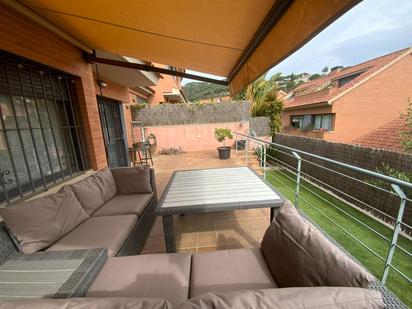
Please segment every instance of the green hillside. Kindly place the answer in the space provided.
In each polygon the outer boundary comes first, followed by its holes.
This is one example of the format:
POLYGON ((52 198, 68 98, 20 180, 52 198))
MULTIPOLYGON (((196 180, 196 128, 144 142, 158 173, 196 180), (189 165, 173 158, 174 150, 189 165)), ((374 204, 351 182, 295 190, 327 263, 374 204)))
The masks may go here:
POLYGON ((208 99, 217 97, 227 95, 229 91, 227 86, 220 85, 202 82, 191 82, 185 85, 184 85, 182 89, 188 99, 193 102, 203 99, 208 99))

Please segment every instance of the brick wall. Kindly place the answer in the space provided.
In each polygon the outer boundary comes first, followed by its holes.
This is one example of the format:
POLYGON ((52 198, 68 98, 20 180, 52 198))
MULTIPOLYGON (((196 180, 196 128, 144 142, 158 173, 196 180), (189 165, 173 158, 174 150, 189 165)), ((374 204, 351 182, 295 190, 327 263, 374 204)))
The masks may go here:
POLYGON ((27 18, 19 14, 4 4, 0 3, 0 49, 20 56, 68 73, 76 77, 76 100, 79 105, 86 143, 89 164, 92 169, 99 169, 107 165, 102 133, 97 104, 91 65, 85 62, 83 58, 80 50, 43 27, 33 22, 27 18))
POLYGON ((165 126, 187 124, 223 123, 245 121, 249 120, 249 104, 246 100, 242 102, 229 102, 210 104, 199 105, 195 104, 164 104, 153 106, 149 106, 143 109, 134 111, 132 119, 142 121, 145 126, 165 126))
MULTIPOLYGON (((349 164, 374 171, 382 167, 382 163, 385 162, 391 167, 399 171, 410 173, 412 170, 412 155, 404 154, 385 150, 381 150, 353 145, 329 142, 317 139, 287 135, 283 134, 277 134, 274 138, 274 142, 280 144, 349 164)), ((396 218, 399 207, 399 199, 379 190, 348 178, 304 162, 302 164, 302 171, 312 176, 318 180, 326 183, 396 218)), ((325 161, 312 159, 303 155, 302 158, 306 158, 312 162, 362 180, 369 181, 373 179, 363 174, 351 171, 345 168, 340 168, 333 164, 325 163, 325 161)), ((296 160, 280 153, 275 154, 280 160, 296 167, 296 160)), ((412 223, 412 210, 410 206, 405 208, 404 221, 411 226, 412 223)), ((364 205, 349 198, 343 194, 335 191, 335 193, 355 204, 362 206, 364 205)), ((410 191, 409 198, 412 194, 410 191)))

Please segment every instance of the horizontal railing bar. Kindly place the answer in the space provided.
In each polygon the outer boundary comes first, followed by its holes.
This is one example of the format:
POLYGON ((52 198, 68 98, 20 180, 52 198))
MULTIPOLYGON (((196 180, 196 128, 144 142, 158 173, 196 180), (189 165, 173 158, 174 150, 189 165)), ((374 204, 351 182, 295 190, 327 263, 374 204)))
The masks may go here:
POLYGON ((288 186, 283 182, 277 178, 277 177, 272 174, 271 175, 270 173, 266 175, 276 179, 278 181, 283 185, 289 190, 293 193, 294 193, 294 189, 289 187, 290 186, 288 186))
POLYGON ((347 178, 358 182, 363 184, 374 188, 384 192, 392 195, 398 197, 395 193, 391 191, 378 186, 372 184, 362 180, 356 178, 349 175, 344 174, 340 172, 336 171, 332 169, 313 162, 303 159, 301 159, 305 162, 318 167, 334 173, 347 178))
MULTIPOLYGON (((363 246, 369 251, 382 261, 384 262, 386 260, 382 257, 376 252, 370 248, 356 237, 347 231, 333 220, 328 217, 315 207, 315 206, 299 195, 299 199, 300 198, 313 209, 323 216, 324 217, 329 221, 334 224, 340 229, 350 236, 350 237, 363 246)), ((399 274, 406 280, 410 283, 411 283, 411 279, 409 278, 393 265, 389 264, 389 266, 393 269, 399 274)), ((275 179, 283 185, 289 190, 293 193, 294 193, 294 189, 292 189, 274 175, 269 173, 268 176, 269 176, 275 179)), ((396 247, 400 248, 402 250, 403 248, 396 245, 396 247)))
POLYGON ((281 163, 282 164, 283 164, 294 170, 298 170, 296 168, 282 161, 267 154, 266 156, 281 163))
POLYGON ((393 269, 407 281, 411 284, 412 283, 412 279, 411 279, 408 277, 398 269, 391 264, 388 264, 389 267, 393 269))
MULTIPOLYGON (((336 225, 336 226, 347 234, 357 242, 363 246, 369 251, 377 257, 384 262, 386 260, 377 253, 370 248, 365 244, 358 239, 349 232, 347 231, 333 220, 331 219, 316 208, 315 206, 299 195, 298 197, 312 208, 321 215, 327 219, 327 220, 336 225)), ((272 174, 270 174, 270 175, 294 193, 294 190, 289 187, 272 174)))
POLYGON ((315 181, 321 183, 321 184, 326 186, 337 192, 338 192, 356 201, 365 205, 365 206, 370 208, 391 219, 396 220, 395 218, 374 207, 370 205, 365 202, 358 199, 345 192, 338 189, 320 180, 313 176, 301 171, 302 174, 307 177, 313 179, 313 181, 315 181))
MULTIPOLYGON (((338 189, 306 173, 301 171, 302 174, 310 178, 314 179, 314 181, 318 182, 348 197, 349 198, 361 203, 367 207, 374 210, 378 212, 382 215, 393 220, 395 220, 395 218, 372 206, 338 189)), ((293 169, 292 173, 296 175, 296 171, 295 173, 296 168, 280 160, 275 158, 268 155, 266 156, 268 156, 284 165, 285 165, 293 169)), ((405 227, 412 229, 412 227, 407 224, 403 222, 399 223, 405 227)), ((395 196, 397 196, 395 193, 382 189, 385 192, 390 193, 395 196)), ((336 171, 330 170, 334 173, 336 171)), ((368 183, 365 184, 369 185, 368 183)), ((406 200, 410 201, 409 199, 406 200)), ((307 162, 310 163, 312 162, 307 162)))
MULTIPOLYGON (((366 224, 361 221, 352 215, 341 209, 326 199, 316 193, 301 183, 301 186, 313 194, 326 202, 339 211, 343 213, 352 219, 368 229, 383 239, 390 243, 392 241, 391 240, 382 234, 366 224)), ((408 251, 402 247, 396 244, 396 248, 397 247, 406 254, 412 257, 412 253, 408 251)))
POLYGON ((313 162, 309 161, 305 159, 302 159, 302 161, 315 166, 326 170, 331 172, 342 176, 347 178, 361 183, 368 186, 373 187, 379 190, 397 197, 399 197, 393 192, 380 187, 374 185, 356 178, 339 172, 332 169, 313 162))
POLYGON ((320 214, 324 217, 329 221, 335 225, 340 229, 347 234, 357 242, 363 246, 369 251, 377 257, 382 261, 385 262, 385 259, 382 257, 377 253, 370 248, 356 237, 346 230, 333 220, 331 219, 316 208, 315 206, 299 195, 299 198, 303 201, 320 214))
MULTIPOLYGON (((301 181, 300 186, 304 188, 314 195, 318 197, 326 202, 339 211, 343 213, 355 221, 359 223, 363 226, 370 230, 377 235, 390 243, 392 241, 391 240, 379 232, 375 230, 352 215, 341 209, 323 197, 313 191, 306 186, 305 186, 301 181)), ((394 245, 406 254, 412 257, 412 253, 397 244, 394 245)), ((295 180, 281 171, 281 170, 277 169, 276 171, 279 172, 286 177, 293 181, 295 181, 295 180)))
POLYGON ((412 189, 412 183, 407 182, 396 178, 385 175, 372 171, 335 160, 324 157, 310 153, 297 149, 279 144, 265 141, 251 136, 236 132, 236 134, 258 141, 277 147, 278 147, 292 151, 311 157, 325 161, 331 163, 365 174, 371 176, 396 184, 400 186, 412 189))
MULTIPOLYGON (((348 197, 349 198, 354 200, 377 212, 386 217, 393 220, 396 220, 393 216, 389 215, 365 202, 358 199, 350 195, 345 192, 338 189, 308 174, 301 171, 302 174, 307 177, 312 179, 312 181, 318 182, 330 188, 335 191, 340 193, 348 197)), ((403 222, 400 222, 400 224, 408 228, 412 229, 412 226, 409 225, 403 222)), ((291 171, 289 172, 293 173, 295 172, 291 171)))

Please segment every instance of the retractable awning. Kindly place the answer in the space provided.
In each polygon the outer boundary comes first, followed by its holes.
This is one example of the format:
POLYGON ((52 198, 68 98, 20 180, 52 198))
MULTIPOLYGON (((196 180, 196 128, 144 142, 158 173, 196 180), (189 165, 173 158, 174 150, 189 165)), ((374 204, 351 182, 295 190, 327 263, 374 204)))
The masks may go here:
MULTIPOLYGON (((23 0, 19 2, 50 22, 91 49, 144 60, 226 77, 232 93, 236 92, 285 58, 309 40, 325 27, 356 4, 358 0, 180 0, 60 0, 23 0)), ((1 0, 10 3, 15 0, 1 0)))

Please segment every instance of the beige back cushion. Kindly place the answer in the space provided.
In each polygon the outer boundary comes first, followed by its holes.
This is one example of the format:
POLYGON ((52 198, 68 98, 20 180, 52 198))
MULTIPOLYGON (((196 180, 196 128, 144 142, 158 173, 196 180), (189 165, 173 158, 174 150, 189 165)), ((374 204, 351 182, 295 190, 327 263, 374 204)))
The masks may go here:
POLYGON ((133 167, 121 168, 115 168, 111 169, 115 182, 117 186, 117 190, 119 194, 128 194, 149 193, 153 192, 150 181, 150 167, 146 165, 146 166, 133 167))
POLYGON ((134 298, 113 297, 111 298, 80 298, 58 299, 42 299, 20 300, 0 301, 0 309, 75 309, 172 309, 171 304, 166 300, 162 299, 134 298))
POLYGON ((261 246, 264 256, 273 276, 280 287, 336 286, 357 287, 367 287, 370 282, 375 279, 367 272, 324 236, 316 227, 301 216, 297 210, 290 202, 286 202, 281 208, 265 234, 262 241, 261 246))
POLYGON ((114 197, 117 193, 116 185, 111 172, 109 168, 105 168, 90 176, 83 180, 70 185, 69 186, 74 192, 76 196, 87 213, 90 215, 93 213, 105 203, 114 197))
POLYGON ((210 309, 214 308, 225 309, 247 309, 251 308, 268 309, 283 309, 302 308, 313 309, 317 308, 340 309, 344 308, 357 309, 361 309, 368 308, 373 309, 384 308, 384 304, 381 296, 378 291, 358 288, 336 287, 312 287, 310 288, 291 288, 238 291, 207 293, 188 300, 179 306, 179 309, 210 309))
POLYGON ((88 218, 87 214, 82 207, 73 192, 68 187, 64 187, 56 193, 35 199, 18 205, 0 209, 0 215, 19 242, 22 253, 29 254, 48 247, 62 237, 88 218))

